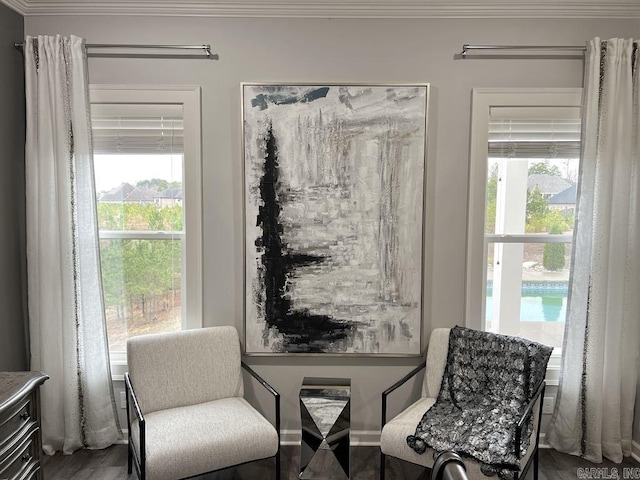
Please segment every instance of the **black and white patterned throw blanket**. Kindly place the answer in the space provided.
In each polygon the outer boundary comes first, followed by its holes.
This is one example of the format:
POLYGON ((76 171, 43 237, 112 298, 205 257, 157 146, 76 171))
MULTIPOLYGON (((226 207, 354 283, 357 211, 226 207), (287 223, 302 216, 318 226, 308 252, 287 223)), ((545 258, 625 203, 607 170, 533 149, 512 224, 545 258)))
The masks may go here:
POLYGON ((515 427, 543 379, 552 348, 525 339, 473 330, 456 326, 450 331, 447 361, 439 395, 434 405, 425 413, 417 427, 415 434, 407 437, 407 444, 421 455, 429 446, 436 452, 451 450, 480 462, 482 472, 489 476, 497 474, 502 479, 513 478, 513 469, 528 449, 531 430, 533 426, 533 415, 523 428, 519 456, 515 452, 515 427))

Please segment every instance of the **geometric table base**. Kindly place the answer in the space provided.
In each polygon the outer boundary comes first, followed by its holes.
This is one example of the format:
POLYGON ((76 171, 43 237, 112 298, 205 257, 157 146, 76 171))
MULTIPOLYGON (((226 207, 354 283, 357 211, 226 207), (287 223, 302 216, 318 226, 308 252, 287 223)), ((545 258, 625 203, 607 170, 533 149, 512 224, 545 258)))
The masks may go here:
POLYGON ((300 392, 300 403, 302 434, 300 474, 299 479, 317 479, 315 478, 342 480, 349 478, 350 443, 349 439, 350 427, 350 379, 309 378, 305 377, 300 392))

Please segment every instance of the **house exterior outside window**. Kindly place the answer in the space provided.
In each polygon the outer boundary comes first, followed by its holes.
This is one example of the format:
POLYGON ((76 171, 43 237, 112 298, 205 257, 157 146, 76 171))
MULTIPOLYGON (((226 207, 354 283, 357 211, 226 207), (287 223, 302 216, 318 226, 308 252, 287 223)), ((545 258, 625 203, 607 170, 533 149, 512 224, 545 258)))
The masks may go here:
POLYGON ((561 350, 567 306, 580 149, 580 113, 581 91, 577 89, 475 89, 473 99, 467 256, 466 326, 494 332, 524 337, 555 347, 554 356, 561 350))
POLYGON ((199 93, 198 87, 156 87, 94 86, 90 87, 96 189, 104 301, 113 377, 117 379, 126 369, 126 340, 132 336, 202 327, 201 171, 199 93))

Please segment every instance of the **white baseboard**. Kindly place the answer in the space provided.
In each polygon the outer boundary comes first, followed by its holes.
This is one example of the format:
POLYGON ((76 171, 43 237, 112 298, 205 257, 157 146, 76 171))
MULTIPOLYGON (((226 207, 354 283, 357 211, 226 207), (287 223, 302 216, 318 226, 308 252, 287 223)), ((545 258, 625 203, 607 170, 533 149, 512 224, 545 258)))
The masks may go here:
POLYGON ((356 446, 371 446, 380 447, 380 436, 381 432, 376 430, 375 431, 367 430, 351 430, 351 445, 356 446))
POLYGON ((281 445, 300 445, 301 441, 301 434, 299 430, 281 430, 281 437, 280 441, 281 445))
POLYGON ((546 441, 546 432, 541 432, 539 438, 539 448, 552 448, 546 441))
MULTIPOLYGON (((350 439, 350 444, 353 446, 379 446, 380 442, 380 431, 372 430, 351 430, 350 439)), ((301 445, 301 434, 300 430, 281 430, 281 445, 301 445)), ((122 438, 113 443, 118 444, 128 444, 128 429, 122 429, 122 438)))
MULTIPOLYGON (((353 446, 380 446, 380 431, 374 430, 351 430, 350 435, 350 444, 353 446)), ((281 445, 300 445, 301 441, 301 434, 300 430, 281 430, 281 445)))
POLYGON ((122 444, 127 445, 128 443, 128 429, 121 429, 122 431, 122 437, 113 443, 118 444, 122 444))

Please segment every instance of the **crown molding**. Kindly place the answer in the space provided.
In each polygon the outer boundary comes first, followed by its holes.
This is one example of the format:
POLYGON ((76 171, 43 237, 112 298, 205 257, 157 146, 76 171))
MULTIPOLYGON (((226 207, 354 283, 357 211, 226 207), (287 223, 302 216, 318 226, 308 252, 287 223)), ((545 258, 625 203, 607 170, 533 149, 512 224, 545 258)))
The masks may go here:
POLYGON ((133 1, 121 0, 0 0, 7 5, 23 15, 136 15, 270 18, 613 18, 640 19, 640 2, 636 0, 416 0, 228 0, 137 0, 133 1))
POLYGON ((0 4, 1 2, 18 13, 22 15, 26 15, 27 9, 27 5, 26 0, 0 0, 0 4))

